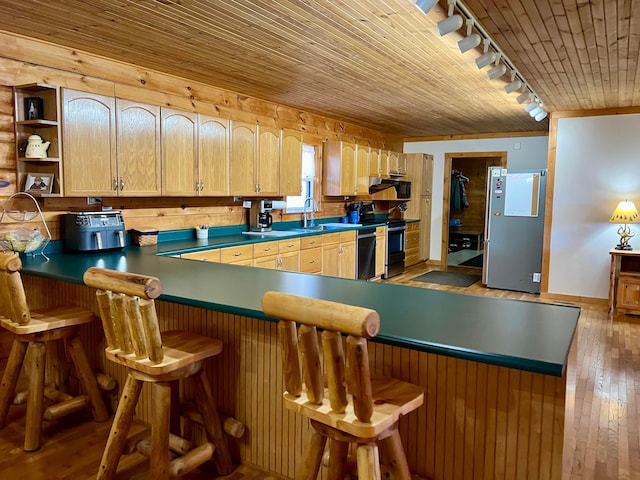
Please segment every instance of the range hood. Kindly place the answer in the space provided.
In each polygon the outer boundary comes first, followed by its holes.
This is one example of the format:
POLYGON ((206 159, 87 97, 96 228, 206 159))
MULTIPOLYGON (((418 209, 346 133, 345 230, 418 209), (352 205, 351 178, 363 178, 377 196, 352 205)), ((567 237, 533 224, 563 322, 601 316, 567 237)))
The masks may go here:
POLYGON ((397 181, 387 178, 369 176, 369 193, 371 194, 385 190, 390 188, 394 188, 397 183, 397 181))

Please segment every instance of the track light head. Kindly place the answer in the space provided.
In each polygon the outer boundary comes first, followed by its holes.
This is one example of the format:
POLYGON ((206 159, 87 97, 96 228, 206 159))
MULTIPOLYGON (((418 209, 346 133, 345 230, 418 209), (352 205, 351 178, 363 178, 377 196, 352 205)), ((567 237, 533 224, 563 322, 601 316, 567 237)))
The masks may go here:
POLYGON ((438 0, 417 0, 415 4, 416 6, 426 14, 438 3, 438 0))
POLYGON ((532 100, 532 95, 530 92, 526 91, 520 95, 516 98, 516 101, 520 104, 522 104, 528 101, 532 100))
POLYGON ((533 101, 526 106, 525 109, 526 112, 531 113, 534 109, 539 108, 539 104, 537 102, 533 101))
POLYGON ((536 116, 544 111, 542 107, 543 106, 538 105, 538 106, 529 112, 529 113, 531 117, 536 117, 536 116))
POLYGON ((495 52, 487 52, 480 56, 481 57, 476 58, 475 62, 479 70, 491 64, 496 60, 496 56, 497 56, 495 52))
POLYGON ((489 80, 494 80, 499 78, 503 76, 506 72, 506 67, 504 64, 500 64, 491 68, 487 73, 489 80))
POLYGON ((522 83, 520 79, 516 79, 511 82, 505 86, 505 92, 508 94, 518 91, 522 86, 522 83))
POLYGON ((443 36, 456 31, 462 27, 464 22, 462 16, 456 14, 448 17, 445 19, 437 23, 438 30, 440 35, 443 36))
POLYGON ((549 113, 544 110, 543 110, 534 117, 537 122, 541 121, 545 118, 546 118, 548 114, 549 113))
POLYGON ((481 38, 479 34, 474 33, 464 38, 457 43, 461 53, 464 53, 470 50, 479 46, 481 42, 481 38))

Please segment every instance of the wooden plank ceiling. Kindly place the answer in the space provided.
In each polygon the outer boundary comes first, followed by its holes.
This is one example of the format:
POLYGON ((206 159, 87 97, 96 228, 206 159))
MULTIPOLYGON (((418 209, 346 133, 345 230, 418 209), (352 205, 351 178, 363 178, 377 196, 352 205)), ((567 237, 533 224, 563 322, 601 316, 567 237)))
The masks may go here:
MULTIPOLYGON (((478 70, 473 60, 482 53, 479 49, 461 55, 456 44, 465 30, 441 38, 435 24, 446 16, 446 0, 426 15, 409 0, 55 0, 0 0, 0 29, 130 63, 406 137, 548 130, 548 119, 536 123, 504 88, 509 76, 489 82, 485 70, 478 70)), ((640 88, 635 88, 640 38, 640 8, 631 0, 467 0, 465 4, 551 111, 636 106, 640 104, 640 88)))

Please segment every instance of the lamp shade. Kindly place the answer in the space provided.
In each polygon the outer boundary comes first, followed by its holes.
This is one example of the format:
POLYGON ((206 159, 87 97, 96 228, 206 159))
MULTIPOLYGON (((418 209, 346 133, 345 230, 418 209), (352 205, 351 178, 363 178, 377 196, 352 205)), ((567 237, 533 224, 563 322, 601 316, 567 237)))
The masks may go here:
POLYGON ((619 203, 613 213, 609 222, 610 223, 626 224, 631 223, 636 223, 640 222, 638 210, 632 201, 624 200, 619 203))

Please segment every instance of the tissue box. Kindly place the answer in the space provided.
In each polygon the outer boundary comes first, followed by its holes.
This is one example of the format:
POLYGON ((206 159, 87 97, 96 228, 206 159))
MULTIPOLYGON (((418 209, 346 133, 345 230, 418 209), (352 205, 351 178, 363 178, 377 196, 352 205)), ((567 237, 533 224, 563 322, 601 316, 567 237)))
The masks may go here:
POLYGON ((130 232, 131 233, 133 244, 141 246, 156 245, 158 237, 158 230, 150 229, 142 229, 138 230, 133 228, 130 232))

